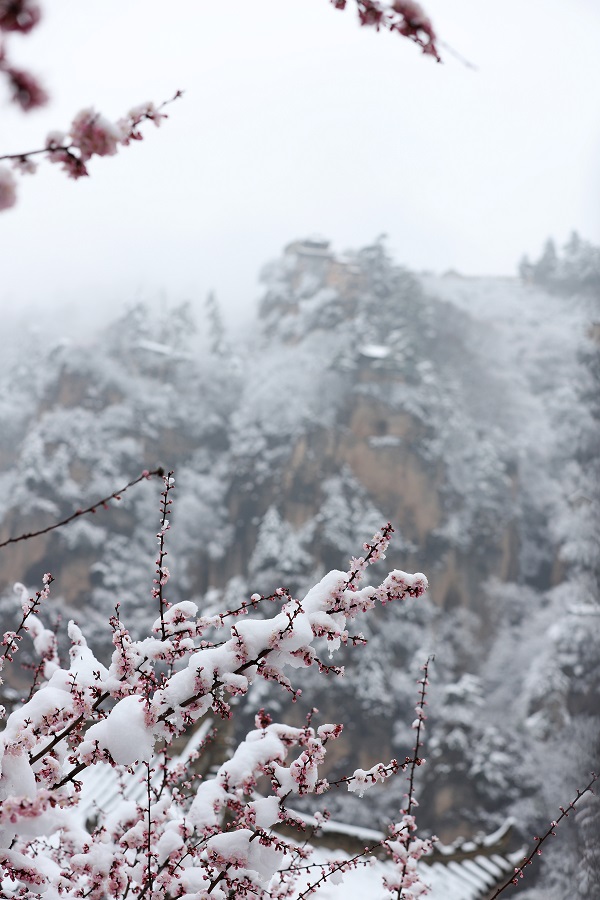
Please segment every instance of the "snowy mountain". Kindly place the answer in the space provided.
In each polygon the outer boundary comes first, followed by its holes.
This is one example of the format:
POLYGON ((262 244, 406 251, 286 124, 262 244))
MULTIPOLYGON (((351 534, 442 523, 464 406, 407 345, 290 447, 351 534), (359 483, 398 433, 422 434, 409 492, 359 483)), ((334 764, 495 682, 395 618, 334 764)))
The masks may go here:
MULTIPOLYGON (((598 252, 578 239, 561 256, 521 265, 521 279, 418 275, 393 264, 381 242, 343 256, 334 254, 325 239, 313 238, 290 243, 280 258, 265 267, 255 331, 249 341, 228 341, 214 296, 199 315, 188 304, 157 314, 139 304, 91 339, 51 344, 39 334, 20 335, 1 373, 0 538, 48 524, 159 464, 176 471, 177 497, 170 538, 171 600, 195 598, 205 610, 256 591, 268 593, 282 584, 299 593, 329 568, 341 566, 388 519, 396 530, 388 565, 427 573, 431 589, 425 602, 390 611, 365 630, 360 666, 322 692, 308 671, 303 686, 309 705, 350 722, 335 758, 335 771, 407 754, 417 672, 430 652, 436 657, 419 821, 447 841, 492 829, 514 814, 523 838, 535 833, 593 768, 600 679, 598 572, 598 252)), ((78 617, 99 646, 111 642, 105 622, 116 601, 140 630, 156 616, 150 599, 158 499, 150 489, 126 494, 118 507, 3 552, 0 564, 3 618, 13 615, 9 586, 16 580, 36 584, 45 570, 56 574, 57 612, 78 617)), ((549 868, 539 896, 565 898, 564 885, 576 883, 583 898, 599 883, 598 862, 581 828, 561 843, 560 864, 549 868)), ((365 810, 350 794, 331 807, 335 817, 377 827, 398 807, 405 787, 399 782, 378 795, 376 809, 365 810)), ((253 708, 267 702, 276 709, 281 697, 252 695, 253 708)))

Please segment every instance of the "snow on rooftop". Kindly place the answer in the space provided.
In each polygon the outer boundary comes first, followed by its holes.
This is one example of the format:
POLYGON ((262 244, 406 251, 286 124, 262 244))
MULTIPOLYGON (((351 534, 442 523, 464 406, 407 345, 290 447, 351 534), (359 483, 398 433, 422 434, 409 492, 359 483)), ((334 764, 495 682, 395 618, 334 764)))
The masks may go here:
POLYGON ((135 348, 143 350, 163 356, 173 356, 173 349, 168 345, 157 342, 144 339, 139 339, 135 344, 135 348))
MULTIPOLYGON (((348 823, 344 823, 336 820, 332 822, 325 822, 319 825, 319 831, 325 834, 332 833, 342 835, 346 835, 357 838, 360 842, 375 842, 380 841, 385 837, 384 833, 378 830, 363 827, 348 823)), ((293 814, 311 827, 317 826, 316 818, 298 811, 294 809, 293 814)))
POLYGON ((297 254, 314 256, 331 257, 330 242, 324 238, 318 235, 313 235, 303 239, 298 239, 289 243, 285 248, 285 253, 290 254, 294 253, 297 254))
POLYGON ((396 435, 387 434, 389 435, 371 435, 368 440, 369 446, 376 448, 387 447, 396 447, 402 445, 402 438, 396 435))
POLYGON ((166 344, 144 339, 138 339, 134 345, 135 349, 140 350, 160 356, 178 359, 191 358, 190 354, 176 349, 166 344))
MULTIPOLYGON (((115 810, 123 799, 140 802, 146 794, 146 768, 142 763, 134 768, 133 774, 127 777, 125 791, 121 790, 119 770, 105 763, 97 763, 83 770, 79 777, 82 783, 77 810, 82 822, 94 817, 100 809, 105 817, 115 810)), ((206 718, 191 735, 182 752, 172 760, 172 765, 187 761, 200 745, 212 727, 212 719, 206 718)), ((153 779, 154 784, 160 783, 163 772, 157 771, 153 779)))
POLYGON ((361 356, 372 359, 384 359, 390 355, 390 348, 383 345, 375 344, 365 344, 358 349, 361 356))
MULTIPOLYGON (((522 858, 523 851, 504 856, 497 853, 485 855, 485 848, 493 848, 503 837, 512 823, 508 820, 501 828, 472 845, 474 849, 479 848, 481 852, 470 859, 440 861, 444 856, 457 851, 457 841, 449 847, 439 846, 430 861, 422 860, 424 882, 430 886, 429 900, 481 900, 512 871, 516 861, 522 858)), ((383 876, 392 874, 393 866, 392 861, 375 859, 368 865, 361 865, 343 874, 342 880, 336 884, 329 882, 319 887, 319 900, 360 900, 379 895, 383 876)), ((95 816, 99 807, 106 816, 115 809, 122 799, 116 771, 107 765, 100 763, 82 772, 83 786, 78 807, 82 820, 95 816)), ((321 828, 324 834, 355 837, 361 844, 368 845, 380 841, 384 835, 379 831, 336 821, 324 823, 321 828)), ((146 791, 144 766, 140 766, 128 780, 126 800, 141 801, 146 791)), ((350 854, 317 846, 311 857, 311 863, 323 863, 332 858, 350 859, 350 854)), ((176 762, 187 759, 212 725, 208 719, 196 732, 176 762)), ((309 825, 316 822, 311 816, 293 811, 309 825)), ((297 888, 297 894, 312 882, 308 874, 301 886, 297 888)), ((467 844, 461 844, 460 850, 465 851, 467 844)))
MULTIPOLYGON (((427 900, 482 900, 489 895, 490 889, 502 882, 514 868, 514 861, 512 857, 505 857, 495 854, 492 861, 481 855, 474 859, 446 864, 439 862, 422 865, 423 879, 430 889, 427 900)), ((328 882, 320 887, 318 896, 323 900, 362 900, 380 895, 383 875, 391 875, 394 867, 390 861, 375 860, 372 865, 362 865, 343 874, 343 879, 338 885, 328 882)), ((351 858, 346 854, 319 849, 314 851, 311 862, 322 863, 334 855, 344 859, 351 858)), ((307 878, 306 885, 311 882, 307 878)))

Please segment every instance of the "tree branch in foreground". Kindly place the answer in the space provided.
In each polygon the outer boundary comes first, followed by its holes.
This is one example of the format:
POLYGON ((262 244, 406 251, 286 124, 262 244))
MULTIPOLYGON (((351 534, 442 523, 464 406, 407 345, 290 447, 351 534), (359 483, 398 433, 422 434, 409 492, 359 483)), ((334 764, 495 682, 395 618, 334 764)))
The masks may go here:
POLYGON ((501 894, 511 885, 517 885, 519 880, 524 877, 526 867, 531 864, 535 856, 541 855, 541 846, 548 837, 556 835, 555 829, 562 819, 569 815, 569 810, 574 810, 577 802, 588 792, 593 792, 593 786, 599 776, 595 773, 591 773, 591 781, 581 790, 577 790, 575 798, 569 804, 567 808, 559 807, 561 814, 556 820, 551 822, 550 826, 543 836, 534 838, 536 845, 529 855, 525 858, 521 865, 515 868, 514 874, 493 894, 490 900, 494 900, 501 894))
MULTIPOLYGON (((50 162, 59 164, 69 177, 76 179, 89 175, 86 163, 94 156, 111 156, 117 153, 119 146, 127 146, 132 142, 144 139, 139 126, 145 121, 152 120, 157 127, 168 115, 161 110, 168 105, 181 97, 184 92, 177 90, 173 97, 156 106, 151 102, 145 103, 131 109, 126 116, 116 122, 112 122, 91 108, 82 109, 74 118, 68 133, 54 131, 48 134, 44 147, 17 153, 0 155, 0 160, 10 161, 21 174, 33 174, 38 167, 32 157, 42 155, 50 162)), ((0 165, 0 212, 15 205, 17 199, 16 184, 13 174, 9 168, 0 165)))
MULTIPOLYGON (((394 0, 390 3, 379 0, 356 0, 360 25, 373 27, 378 31, 382 28, 399 34, 411 40, 422 48, 423 53, 433 56, 439 63, 441 61, 436 42, 437 38, 431 21, 420 5, 412 0, 394 0)), ((330 0, 336 9, 344 10, 347 4, 347 0, 330 0)))
POLYGON ((12 544, 39 536, 64 526, 83 515, 95 513, 99 507, 107 508, 108 504, 111 500, 120 500, 123 493, 141 481, 153 477, 164 477, 164 470, 160 467, 152 471, 144 470, 141 475, 127 483, 124 487, 97 501, 89 507, 77 509, 76 511, 64 519, 37 531, 25 533, 18 536, 12 537, 0 543, 0 549, 12 544))

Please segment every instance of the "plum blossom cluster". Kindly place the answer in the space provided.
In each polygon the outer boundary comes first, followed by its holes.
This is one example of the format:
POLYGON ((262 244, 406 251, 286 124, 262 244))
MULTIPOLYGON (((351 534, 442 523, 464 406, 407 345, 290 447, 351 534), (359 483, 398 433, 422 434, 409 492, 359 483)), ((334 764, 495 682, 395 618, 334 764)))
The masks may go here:
MULTIPOLYGON (((427 588, 426 576, 394 571, 377 587, 360 585, 369 565, 384 557, 393 528, 388 524, 364 547, 366 556, 351 560, 348 572, 332 571, 298 601, 282 588, 268 597, 257 594, 218 614, 201 616, 192 601, 170 604, 161 593, 170 578, 164 559, 174 478, 161 470, 147 471, 117 492, 43 530, 7 540, 2 546, 67 524, 80 515, 92 513, 130 487, 157 474, 164 479, 156 576, 152 596, 159 613, 149 636, 134 640, 117 606, 111 620, 113 651, 106 664, 98 659, 75 622, 68 623, 69 664, 61 662, 55 633, 39 619, 53 579, 44 574, 42 588, 31 597, 23 585, 16 586, 21 608, 20 625, 3 635, 0 669, 13 660, 26 633, 39 660, 28 696, 7 717, 0 735, 0 890, 3 898, 121 900, 129 896, 151 900, 241 899, 304 900, 326 883, 340 883, 344 873, 372 861, 374 852, 387 851, 395 868, 382 879, 387 900, 416 900, 428 893, 418 863, 433 845, 417 835, 414 788, 416 770, 421 766, 429 661, 424 664, 413 726, 416 733, 412 756, 359 770, 332 782, 321 774, 330 742, 341 737, 342 724, 313 725, 314 708, 301 728, 275 722, 264 708, 255 715, 255 727, 215 772, 201 763, 214 734, 213 722, 236 711, 230 698, 246 693, 252 681, 262 678, 276 681, 295 698, 299 694, 284 671, 317 665, 321 674, 342 674, 343 669, 322 664, 318 652, 325 642, 332 653, 343 643, 355 644, 345 625, 380 603, 417 599, 427 588), (408 792, 399 820, 389 826, 389 835, 351 857, 312 863, 310 842, 328 815, 316 813, 312 829, 291 806, 296 796, 324 793, 343 786, 358 795, 401 771, 407 772, 408 792), (88 775, 113 778, 108 796, 96 793, 91 812, 85 796, 88 775), (281 606, 269 619, 255 614, 267 601, 281 606), (282 836, 283 827, 297 830, 297 840, 282 836)), ((592 774, 590 782, 574 798, 494 896, 518 883, 544 843, 585 794, 592 791, 598 776, 592 774)))
POLYGON ((29 0, 0 0, 0 31, 7 32, 13 32, 28 33, 39 22, 41 14, 40 8, 38 4, 29 0))
MULTIPOLYGON (((44 105, 48 99, 47 93, 33 74, 14 65, 11 61, 8 53, 7 36, 14 33, 27 34, 38 24, 41 14, 39 6, 30 0, 0 0, 0 78, 4 79, 8 87, 10 99, 26 112, 44 105)), ((17 200, 16 182, 10 169, 0 166, 0 211, 12 207, 17 200)))
MULTIPOLYGON (((60 165, 69 177, 76 179, 89 175, 87 164, 94 156, 113 156, 119 147, 143 138, 139 127, 144 120, 151 120, 157 125, 167 116, 161 111, 166 104, 156 107, 150 102, 131 110, 127 116, 115 123, 91 108, 81 110, 74 118, 68 132, 55 131, 48 135, 44 147, 31 151, 0 155, 0 161, 7 160, 20 174, 33 174, 38 166, 34 157, 41 156, 60 165)), ((47 104, 48 94, 33 73, 17 67, 8 59, 7 36, 12 33, 29 34, 41 18, 40 5, 32 0, 0 0, 0 75, 6 79, 11 100, 26 112, 47 104)), ((436 35, 430 19, 415 0, 356 0, 361 25, 388 30, 410 39, 421 47, 424 53, 440 60, 436 42, 436 35)), ((5 166, 0 166, 0 212, 11 208, 17 203, 17 188, 13 171, 5 166)), ((330 0, 337 9, 346 9, 347 0, 330 0)))
POLYGON ((416 835, 417 827, 414 815, 404 814, 399 822, 389 827, 390 838, 386 840, 385 844, 395 864, 395 871, 394 876, 384 876, 384 886, 387 892, 385 896, 391 900, 414 900, 425 895, 429 892, 429 888, 423 880, 418 867, 418 863, 422 856, 430 853, 433 848, 433 839, 421 839, 416 835))
MULTIPOLYGON (((120 146, 128 145, 131 141, 143 139, 140 126, 145 120, 151 120, 158 126, 167 115, 161 111, 170 100, 157 107, 152 103, 146 103, 134 108, 123 118, 116 122, 112 122, 91 108, 82 110, 74 117, 68 132, 51 132, 42 148, 27 152, 1 155, 0 160, 9 161, 14 169, 22 174, 33 174, 37 167, 34 157, 42 156, 52 162, 60 164, 70 178, 79 178, 89 174, 87 164, 92 157, 114 155, 120 146)), ((13 64, 8 54, 7 37, 12 34, 27 35, 36 27, 41 17, 40 5, 32 0, 0 0, 0 75, 7 83, 10 99, 25 113, 47 104, 49 98, 45 89, 32 73, 13 64)), ((6 166, 0 166, 0 212, 13 207, 17 200, 17 187, 13 171, 6 166)), ((182 95, 178 91, 173 99, 182 95)))
POLYGON ((156 575, 152 595, 158 603, 161 622, 161 637, 164 641, 166 634, 165 610, 168 609, 168 604, 163 595, 163 590, 171 576, 169 570, 165 563, 167 552, 165 545, 166 534, 170 528, 170 523, 168 518, 169 508, 172 504, 169 494, 174 486, 173 472, 169 472, 165 479, 164 489, 161 493, 161 522, 159 531, 156 536, 159 544, 159 552, 156 561, 156 575))
POLYGON ((11 171, 6 166, 0 166, 0 211, 13 207, 16 203, 17 199, 17 190, 16 181, 11 171))
POLYGON ((12 64, 9 59, 7 47, 7 36, 12 33, 29 34, 38 23, 41 16, 40 6, 30 0, 0 0, 0 74, 4 76, 8 84, 10 99, 18 105, 22 110, 27 112, 43 105, 48 101, 48 95, 37 79, 29 72, 21 69, 12 64))
POLYGON ((6 79, 8 84, 11 100, 17 104, 23 111, 27 112, 45 105, 49 98, 47 93, 35 76, 27 70, 17 68, 10 62, 4 45, 0 45, 0 71, 6 79))
MULTIPOLYGON (((68 132, 54 131, 49 134, 43 148, 21 153, 1 155, 0 160, 10 161, 14 169, 23 174, 33 174, 38 167, 34 157, 40 156, 52 163, 58 164, 69 177, 76 179, 89 175, 88 163, 95 156, 114 156, 120 147, 144 139, 140 125, 146 121, 152 121, 157 127, 169 116, 163 111, 165 106, 182 96, 182 91, 177 91, 173 97, 156 107, 151 101, 134 107, 122 118, 115 122, 111 121, 91 108, 81 110, 74 118, 68 132)), ((10 169, 0 165, 0 211, 16 204, 16 182, 10 169)))
MULTIPOLYGON (((436 42, 436 34, 430 19, 419 4, 410 0, 394 0, 390 3, 383 0, 356 0, 360 25, 373 27, 377 30, 385 29, 398 34, 411 40, 422 48, 423 53, 433 56, 437 61, 441 61, 436 42)), ((347 5, 347 0, 330 0, 336 9, 344 10, 347 5)))
MULTIPOLYGON (((353 643, 347 625, 381 602, 401 602, 420 597, 427 588, 425 575, 394 571, 378 587, 362 583, 367 566, 383 557, 393 529, 388 524, 365 547, 365 557, 352 561, 348 571, 331 571, 300 600, 281 590, 267 598, 257 594, 221 614, 202 616, 191 600, 170 604, 161 592, 170 577, 164 559, 174 478, 165 474, 158 535, 159 547, 152 597, 159 614, 148 637, 134 638, 117 607, 110 621, 113 648, 110 660, 99 660, 76 622, 68 623, 69 663, 60 662, 54 633, 40 621, 52 579, 45 575, 43 589, 31 599, 21 587, 22 623, 4 637, 6 663, 14 657, 24 633, 29 634, 40 660, 36 682, 28 698, 7 716, 0 737, 0 861, 2 897, 119 900, 126 896, 141 898, 285 898, 308 896, 315 884, 305 885, 310 866, 305 821, 293 811, 293 798, 346 787, 358 793, 406 768, 414 761, 377 763, 368 772, 360 769, 331 784, 322 774, 329 744, 341 736, 341 723, 314 724, 315 709, 300 728, 277 722, 262 708, 256 715, 254 728, 212 775, 202 774, 201 760, 206 741, 197 739, 207 721, 230 717, 236 709, 230 699, 246 694, 251 683, 261 678, 277 682, 295 698, 300 692, 292 683, 294 670, 314 665, 325 675, 340 675, 341 669, 321 663, 321 651, 353 643), (121 791, 113 807, 92 817, 81 811, 82 787, 90 770, 113 772, 121 791), (269 601, 278 605, 269 617, 260 617, 255 610, 269 601), (281 835, 282 825, 297 831, 297 841, 281 835), (188 750, 175 752, 183 741, 188 750)), ((403 859, 406 813, 393 830, 388 849, 394 859, 403 859)), ((337 878, 357 861, 333 860, 321 869, 317 882, 337 878)), ((406 856, 416 862, 419 846, 412 838, 406 856)))
POLYGON ((424 731, 426 716, 425 712, 429 667, 433 658, 430 656, 423 667, 423 677, 417 682, 419 686, 419 698, 415 709, 416 717, 411 726, 416 732, 412 759, 407 758, 408 772, 408 791, 401 821, 397 824, 390 826, 391 838, 387 840, 385 845, 395 864, 395 877, 385 877, 384 882, 389 900, 414 900, 428 893, 428 888, 421 878, 418 863, 423 855, 431 852, 435 838, 422 840, 417 834, 417 826, 413 810, 418 806, 414 793, 415 772, 425 761, 420 755, 423 744, 422 737, 424 731))
MULTIPOLYGON (((29 597, 27 590, 24 585, 17 583, 14 587, 16 594, 20 596, 21 602, 22 617, 16 631, 6 631, 3 635, 1 646, 4 648, 0 657, 0 686, 3 682, 1 673, 6 663, 12 661, 25 632, 29 632, 33 641, 34 648, 40 659, 40 664, 36 670, 36 676, 41 671, 47 660, 54 658, 56 654, 56 637, 53 632, 43 627, 35 614, 42 603, 48 598, 50 591, 50 586, 53 580, 51 575, 48 573, 43 576, 43 589, 36 592, 34 597, 29 597)), ((4 718, 6 713, 5 708, 0 706, 0 719, 4 718)), ((37 680, 34 675, 34 685, 37 680)))

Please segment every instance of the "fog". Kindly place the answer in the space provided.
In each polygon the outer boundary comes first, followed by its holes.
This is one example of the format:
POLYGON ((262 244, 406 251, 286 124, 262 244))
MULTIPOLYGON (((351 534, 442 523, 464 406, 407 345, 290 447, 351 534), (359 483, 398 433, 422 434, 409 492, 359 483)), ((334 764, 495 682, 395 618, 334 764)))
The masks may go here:
POLYGON ((425 3, 441 38, 444 63, 440 66, 402 38, 359 28, 352 4, 343 14, 324 0, 267 0, 218 4, 188 0, 168 9, 156 1, 87 3, 65 0, 44 6, 44 23, 30 37, 10 39, 13 58, 42 76, 53 99, 45 110, 25 116, 12 109, 3 97, 0 151, 16 152, 41 146, 48 130, 67 127, 76 111, 90 105, 115 119, 140 102, 165 100, 177 89, 186 90, 159 130, 147 122, 142 142, 121 150, 116 158, 93 160, 90 178, 72 182, 48 163, 21 179, 19 206, 0 217, 0 303, 5 315, 26 309, 69 304, 73 323, 101 303, 103 310, 137 299, 201 300, 212 287, 232 319, 254 305, 259 269, 290 240, 317 232, 332 240, 335 251, 361 246, 386 232, 392 256, 413 269, 511 275, 522 253, 537 254, 547 235, 563 243, 573 228, 598 243, 600 228, 598 215, 600 128, 597 115, 597 48, 600 35, 600 8, 588 0, 537 0, 490 5, 471 0, 425 3))
MULTIPOLYGON (((14 705, 3 739, 14 768, 4 769, 0 796, 37 822, 4 833, 11 877, 28 878, 45 896, 61 893, 67 862, 82 886, 78 894, 116 896, 127 879, 137 897, 172 890, 165 879, 181 875, 182 890, 230 890, 216 873, 222 854, 231 875, 245 859, 233 845, 208 844, 211 822, 228 790, 227 834, 237 840, 253 824, 272 821, 240 800, 249 783, 216 775, 226 747, 234 748, 262 703, 284 721, 299 723, 314 703, 324 721, 348 724, 333 765, 323 772, 334 787, 382 777, 378 766, 357 776, 353 766, 408 759, 408 786, 401 773, 365 803, 347 789, 331 793, 326 802, 347 837, 354 826, 378 828, 418 805, 418 831, 456 844, 448 881, 462 862, 473 871, 514 828, 506 872, 597 768, 600 690, 598 297, 600 296, 598 0, 423 0, 439 34, 443 65, 400 37, 359 28, 352 0, 344 13, 327 0, 43 0, 44 24, 27 37, 8 35, 13 64, 29 68, 44 80, 53 102, 27 117, 0 95, 0 155, 34 150, 90 105, 113 121, 148 99, 158 104, 183 90, 159 129, 143 124, 144 137, 111 158, 92 158, 89 177, 75 181, 43 162, 34 176, 22 176, 16 208, 0 213, 0 619, 7 624, 0 706, 14 705), (255 683, 235 707, 235 732, 222 727, 205 760, 204 803, 187 766, 180 791, 165 770, 166 754, 148 761, 138 819, 151 825, 142 866, 127 807, 111 789, 60 809, 70 780, 115 749, 117 764, 149 758, 153 732, 177 733, 211 698, 216 723, 229 693, 255 683), (22 630, 31 630, 36 656, 28 656, 34 675, 30 708, 16 702, 26 677, 8 666, 22 630), (75 620, 86 634, 58 629, 66 661, 67 632, 72 639, 70 675, 57 669, 50 630, 56 615, 75 620), (421 741, 425 678, 415 721, 415 683, 424 661, 435 654, 426 737, 421 741), (364 561, 384 560, 388 521, 396 531, 387 562, 364 577, 379 588, 356 589, 364 561), (55 579, 30 608, 11 591, 16 580, 36 591, 51 570, 55 579), (294 662, 288 690, 304 692, 293 717, 286 708, 282 667, 294 662), (168 477, 159 513, 159 482, 139 474, 176 473, 175 506, 168 477), (366 621, 345 615, 380 600, 386 605, 366 621), (103 845, 92 876, 79 849, 103 845), (321 659, 349 662, 343 681, 321 659), (264 614, 259 594, 287 604, 264 614), (125 743, 120 722, 137 709, 125 743), (28 839, 64 827, 64 838, 28 839), (331 570, 303 608, 301 598, 331 570), (95 810, 88 843, 85 808, 95 810), (214 640, 209 621, 226 626, 214 640)), ((527 900, 599 896, 600 806, 561 825, 559 843, 543 859, 539 883, 524 879, 527 900)), ((319 749, 278 785, 311 786, 319 749)), ((280 834, 258 866, 238 875, 262 877, 280 847, 280 834)), ((430 896, 467 898, 442 884, 430 896)), ((0 875, 0 894, 22 895, 0 875)))

